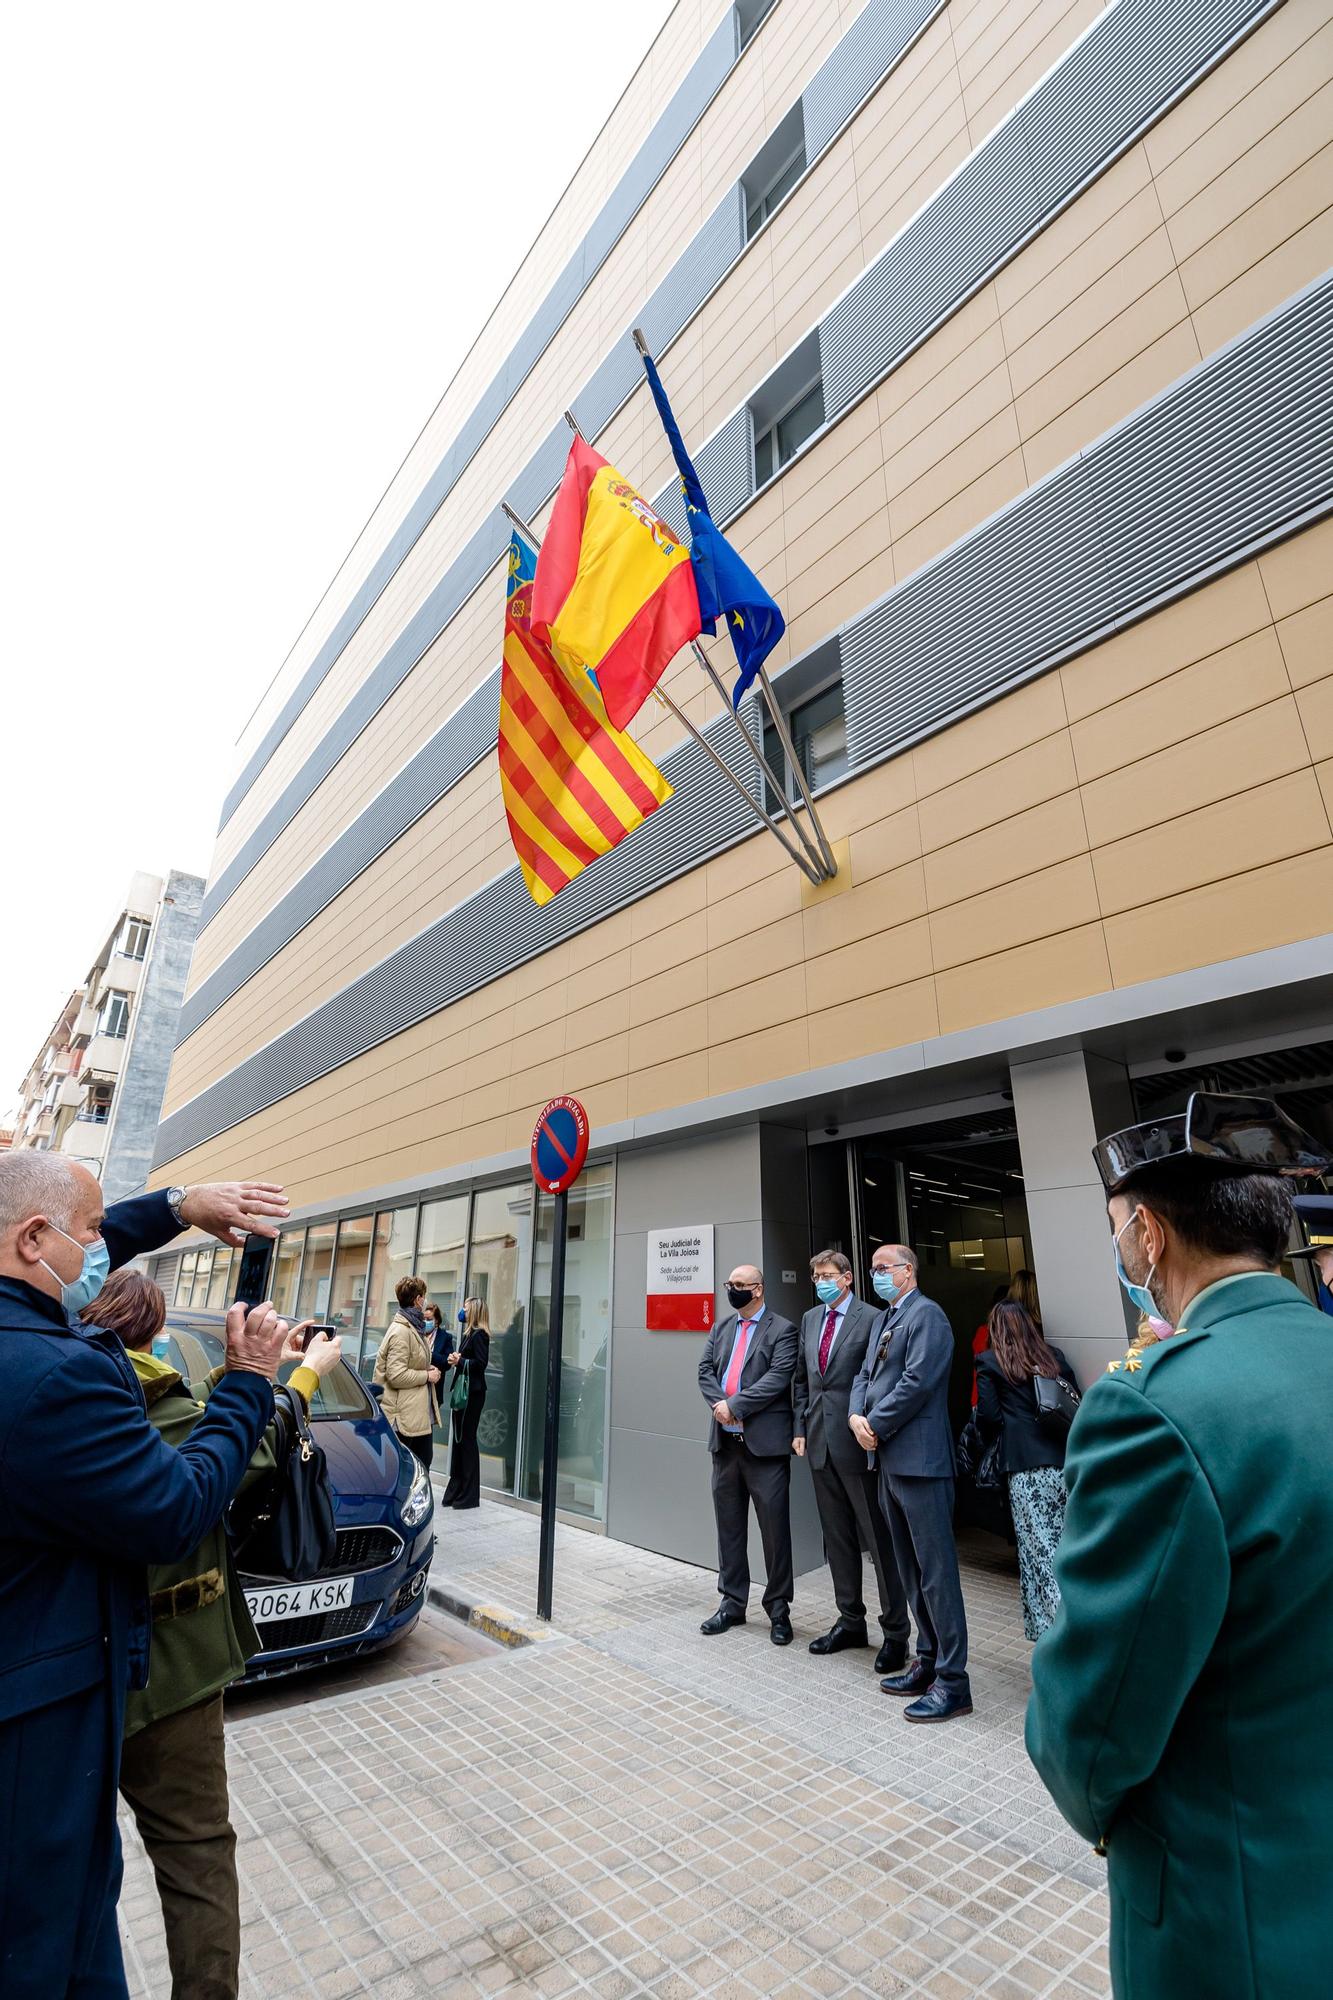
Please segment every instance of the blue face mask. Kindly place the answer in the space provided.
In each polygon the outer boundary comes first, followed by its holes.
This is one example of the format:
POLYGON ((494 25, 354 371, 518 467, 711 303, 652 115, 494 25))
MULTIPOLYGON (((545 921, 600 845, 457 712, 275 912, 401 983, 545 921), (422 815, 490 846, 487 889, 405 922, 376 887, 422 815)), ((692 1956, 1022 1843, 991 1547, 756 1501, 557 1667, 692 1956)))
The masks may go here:
POLYGON ((821 1279, 816 1282, 814 1287, 817 1298, 824 1305, 836 1304, 842 1295, 843 1287, 837 1279, 821 1279))
POLYGON ((60 1286, 62 1304, 69 1315, 74 1318, 98 1295, 109 1273, 110 1265, 109 1252, 104 1242, 99 1239, 90 1245, 83 1246, 52 1222, 49 1227, 82 1250, 83 1262, 79 1277, 67 1284, 50 1265, 41 1260, 42 1265, 60 1286))
POLYGON ((151 1344, 151 1351, 154 1358, 165 1361, 169 1358, 170 1338, 164 1330, 153 1336, 151 1344))
POLYGON ((872 1284, 877 1296, 886 1303, 892 1303, 897 1297, 902 1288, 889 1270, 874 1269, 872 1273, 872 1284))
POLYGON ((1156 1268, 1155 1263, 1150 1264, 1145 1282, 1137 1284, 1130 1280, 1124 1268, 1119 1249, 1119 1239, 1139 1214, 1137 1208, 1114 1237, 1116 1270, 1118 1278, 1130 1300, 1141 1314, 1151 1318, 1158 1316, 1158 1308, 1150 1289, 1151 1281, 1156 1268))

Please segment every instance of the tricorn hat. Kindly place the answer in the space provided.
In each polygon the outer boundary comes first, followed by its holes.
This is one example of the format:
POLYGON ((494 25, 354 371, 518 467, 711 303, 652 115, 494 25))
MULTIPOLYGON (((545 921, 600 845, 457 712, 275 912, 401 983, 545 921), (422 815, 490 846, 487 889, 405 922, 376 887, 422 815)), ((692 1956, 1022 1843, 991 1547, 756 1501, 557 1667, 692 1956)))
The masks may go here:
POLYGON ((1220 1171, 1237 1174, 1267 1174, 1298 1178, 1317 1178, 1333 1167, 1333 1151, 1300 1128, 1272 1098, 1193 1092, 1184 1111, 1123 1129, 1099 1141, 1093 1149, 1094 1160, 1107 1193, 1114 1193, 1140 1169, 1151 1164, 1189 1157, 1208 1161, 1220 1171))

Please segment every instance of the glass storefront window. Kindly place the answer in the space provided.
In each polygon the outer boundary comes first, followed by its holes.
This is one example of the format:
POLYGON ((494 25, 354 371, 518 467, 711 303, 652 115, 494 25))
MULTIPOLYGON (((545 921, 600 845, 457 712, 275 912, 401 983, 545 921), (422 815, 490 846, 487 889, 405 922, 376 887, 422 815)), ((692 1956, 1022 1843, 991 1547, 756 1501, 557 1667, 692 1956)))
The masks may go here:
POLYGON ((190 1304, 194 1278, 199 1253, 197 1248, 182 1253, 178 1274, 175 1297, 175 1305, 182 1308, 188 1308, 190 1304))
POLYGON ((366 1376, 370 1375, 379 1346, 396 1309, 395 1287, 400 1279, 412 1273, 417 1225, 417 1210, 413 1207, 381 1213, 376 1217, 364 1335, 361 1344, 359 1365, 366 1376))
POLYGON ((199 1249, 196 1254, 197 1260, 189 1303, 193 1309, 198 1310, 203 1308, 206 1298, 214 1253, 211 1245, 199 1249))
MULTIPOLYGON (((600 1518, 604 1511, 604 1434, 611 1313, 611 1265, 614 1167, 610 1162, 589 1168, 569 1193, 567 1230, 557 1503, 562 1509, 600 1518)), ((555 1202, 551 1197, 540 1200, 532 1292, 532 1335, 528 1365, 522 1495, 531 1499, 541 1499, 555 1202)))
POLYGON ((212 1270, 205 1301, 208 1311, 225 1311, 230 1302, 229 1288, 234 1259, 233 1252, 219 1249, 214 1254, 212 1270))
POLYGON ((280 1235, 273 1267, 272 1292, 273 1303, 280 1316, 290 1319, 295 1317, 297 1286, 305 1237, 304 1229, 293 1232, 285 1231, 280 1235))
POLYGON ((478 1432, 482 1484, 507 1492, 514 1492, 522 1393, 524 1350, 531 1261, 534 1190, 530 1181, 479 1191, 474 1198, 467 1272, 468 1293, 484 1299, 489 1311, 491 1342, 487 1382, 488 1393, 478 1432))
POLYGON ((372 1234, 372 1217, 368 1215, 344 1219, 339 1226, 327 1319, 337 1326, 344 1345, 344 1352, 350 1357, 356 1350, 366 1296, 372 1234))
POLYGON ((466 1249, 468 1197, 458 1196, 427 1203, 422 1207, 419 1237, 416 1254, 416 1272, 427 1284, 427 1303, 439 1307, 446 1325, 452 1323, 461 1302, 466 1249))
POLYGON ((298 1321, 309 1318, 326 1319, 328 1314, 335 1225, 330 1223, 311 1226, 306 1233, 306 1250, 301 1274, 296 1313, 298 1321))

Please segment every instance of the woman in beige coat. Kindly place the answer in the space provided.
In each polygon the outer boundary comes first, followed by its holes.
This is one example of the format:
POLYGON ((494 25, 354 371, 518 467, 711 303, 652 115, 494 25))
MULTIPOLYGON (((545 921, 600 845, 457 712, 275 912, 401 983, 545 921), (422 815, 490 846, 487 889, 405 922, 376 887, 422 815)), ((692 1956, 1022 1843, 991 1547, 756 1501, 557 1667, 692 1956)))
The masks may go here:
POLYGON ((376 1358, 373 1380, 384 1387, 382 1410, 400 1439, 427 1469, 432 1464, 433 1428, 440 1416, 435 1390, 442 1372, 431 1363, 431 1333, 422 1308, 427 1289, 425 1281, 416 1275, 399 1280, 395 1290, 399 1308, 387 1330, 376 1358))

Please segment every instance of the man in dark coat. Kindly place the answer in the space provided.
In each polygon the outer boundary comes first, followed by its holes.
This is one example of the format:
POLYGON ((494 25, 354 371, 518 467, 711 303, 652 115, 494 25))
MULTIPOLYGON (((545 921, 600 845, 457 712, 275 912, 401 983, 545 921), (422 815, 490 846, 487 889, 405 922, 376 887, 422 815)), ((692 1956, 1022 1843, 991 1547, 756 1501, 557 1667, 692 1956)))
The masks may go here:
MULTIPOLYGON (((287 1330, 269 1307, 228 1315, 226 1372, 191 1439, 178 1451, 162 1441, 147 1419, 141 1390, 119 1340, 77 1320, 111 1264, 152 1249, 195 1222, 234 1242, 250 1227, 273 1230, 244 1200, 244 1189, 177 1191, 123 1205, 104 1219, 100 1188, 86 1169, 60 1155, 22 1151, 0 1158, 0 1991, 7 2000, 114 2000, 126 1992, 115 1912, 120 1876, 116 1786, 126 1693, 146 1680, 149 1624, 144 1565, 183 1557, 221 1516, 273 1414, 272 1383, 287 1330)), ((256 1193, 267 1217, 285 1212, 279 1189, 256 1193)))
POLYGON ((789 1608, 794 1586, 789 1504, 792 1433, 792 1380, 796 1364, 797 1328, 765 1305, 763 1273, 754 1265, 738 1265, 727 1280, 728 1312, 720 1316, 708 1339, 698 1372, 699 1387, 710 1410, 709 1450, 712 1456, 712 1489, 719 1544, 719 1610, 700 1627, 710 1637, 745 1622, 749 1595, 748 1514, 753 1503, 764 1549, 766 1576, 763 1604, 770 1621, 772 1643, 787 1646, 793 1639, 789 1608))
POLYGON ((1328 1729, 1326 1675, 1333 1644, 1333 1377, 1328 1319, 1277 1273, 1293 1221, 1284 1172, 1330 1166, 1328 1150, 1293 1127, 1271 1100, 1194 1094, 1187 1112, 1113 1135, 1097 1148, 1123 1280, 1135 1306, 1174 1324, 1174 1334, 1115 1360, 1085 1396, 1070 1433, 1065 1468, 1069 1504, 1056 1564, 1062 1607, 1035 1651, 1026 1745, 1065 1818, 1109 1859, 1111 1978, 1117 2000, 1177 2000, 1186 1993, 1249 2000, 1324 2000, 1333 1963, 1333 1736, 1328 1729))
POLYGON ((955 1347, 950 1322, 940 1306, 918 1291, 916 1254, 906 1245, 880 1245, 872 1258, 872 1282, 885 1310, 867 1346, 866 1357, 850 1395, 849 1426, 857 1443, 878 1462, 879 1496, 917 1631, 917 1653, 904 1672, 886 1677, 880 1684, 886 1693, 907 1698, 905 1717, 914 1723, 936 1723, 971 1713, 967 1628, 952 1524, 955 1468, 947 1398, 955 1347))
POLYGON ((850 1392, 881 1314, 854 1297, 851 1261, 841 1251, 825 1250, 811 1260, 811 1274, 820 1302, 803 1316, 794 1386, 793 1451, 809 1464, 839 1616, 830 1631, 815 1638, 808 1649, 818 1656, 869 1645, 863 1587, 862 1548, 870 1552, 876 1576, 882 1638, 873 1671, 882 1676, 904 1668, 910 1627, 906 1602, 886 1521, 878 1503, 877 1479, 848 1424, 850 1392))

